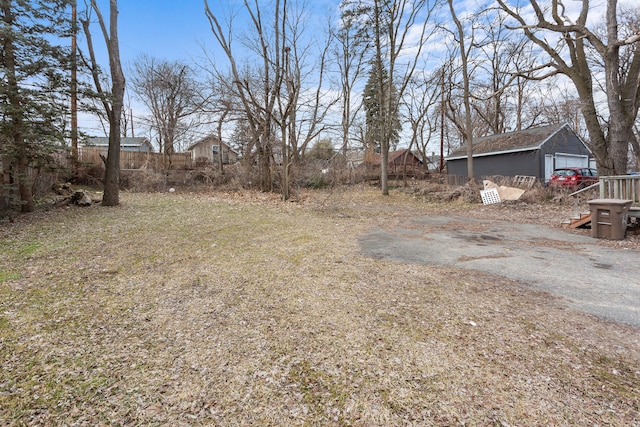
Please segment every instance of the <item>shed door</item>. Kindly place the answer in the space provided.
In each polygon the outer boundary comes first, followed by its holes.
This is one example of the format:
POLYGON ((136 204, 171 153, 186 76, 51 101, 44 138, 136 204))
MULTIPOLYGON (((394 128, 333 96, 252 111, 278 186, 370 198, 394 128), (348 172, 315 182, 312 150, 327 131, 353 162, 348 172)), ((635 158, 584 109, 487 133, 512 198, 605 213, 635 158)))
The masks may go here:
POLYGON ((545 173, 544 177, 545 179, 545 183, 549 181, 551 177, 554 167, 554 156, 551 154, 546 154, 545 157, 545 173))
POLYGON ((570 167, 589 167, 589 160, 588 155, 578 155, 572 154, 556 153, 555 158, 555 168, 570 167))

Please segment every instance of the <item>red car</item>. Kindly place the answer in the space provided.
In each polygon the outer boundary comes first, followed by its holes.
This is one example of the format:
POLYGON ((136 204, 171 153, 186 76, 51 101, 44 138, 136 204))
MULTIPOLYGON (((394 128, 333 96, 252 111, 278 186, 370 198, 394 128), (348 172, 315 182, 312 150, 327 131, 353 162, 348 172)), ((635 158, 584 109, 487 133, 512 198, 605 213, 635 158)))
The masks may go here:
POLYGON ((565 168, 561 168, 555 169, 550 179, 549 184, 551 186, 577 188, 583 188, 598 182, 598 174, 597 169, 572 167, 565 168))

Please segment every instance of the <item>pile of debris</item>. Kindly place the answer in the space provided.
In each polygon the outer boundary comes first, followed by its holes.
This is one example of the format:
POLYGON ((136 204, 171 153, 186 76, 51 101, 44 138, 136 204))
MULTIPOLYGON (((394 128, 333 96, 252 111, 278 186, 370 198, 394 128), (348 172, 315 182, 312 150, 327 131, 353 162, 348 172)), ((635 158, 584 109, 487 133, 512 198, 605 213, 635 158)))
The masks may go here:
POLYGON ((480 191, 483 204, 490 204, 499 203, 503 201, 516 201, 520 199, 525 192, 525 190, 513 187, 509 187, 495 184, 495 183, 489 180, 483 180, 484 190, 480 191))
POLYGON ((90 206, 95 203, 100 203, 102 200, 94 200, 89 193, 85 190, 80 189, 76 190, 72 189, 71 183, 53 183, 52 189, 59 197, 55 200, 54 204, 56 207, 60 207, 74 205, 83 207, 90 206))

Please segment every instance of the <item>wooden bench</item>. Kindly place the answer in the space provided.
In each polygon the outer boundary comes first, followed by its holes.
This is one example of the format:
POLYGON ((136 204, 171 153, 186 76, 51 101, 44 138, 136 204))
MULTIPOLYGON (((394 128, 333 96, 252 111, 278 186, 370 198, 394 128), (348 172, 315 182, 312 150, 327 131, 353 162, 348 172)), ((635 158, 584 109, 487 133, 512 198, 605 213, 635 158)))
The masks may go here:
POLYGON ((603 176, 599 177, 599 195, 600 199, 632 200, 632 204, 627 215, 631 217, 640 218, 640 175, 621 175, 619 176, 603 176))

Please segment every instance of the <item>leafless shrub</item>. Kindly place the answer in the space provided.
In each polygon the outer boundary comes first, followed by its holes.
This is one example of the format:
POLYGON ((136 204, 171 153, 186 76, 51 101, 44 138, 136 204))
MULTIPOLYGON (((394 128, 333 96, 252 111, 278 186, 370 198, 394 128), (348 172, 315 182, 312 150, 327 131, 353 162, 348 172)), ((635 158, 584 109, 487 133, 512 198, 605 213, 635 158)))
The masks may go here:
POLYGON ((39 174, 34 178, 33 187, 33 192, 36 197, 41 197, 49 193, 53 184, 59 181, 59 174, 56 172, 45 172, 39 174))
POLYGON ((200 168, 205 167, 208 165, 210 165, 209 159, 206 157, 197 157, 195 161, 196 168, 200 168))
POLYGON ((166 182, 163 173, 145 169, 139 169, 135 170, 120 170, 120 184, 121 188, 134 192, 155 192, 164 190, 166 182))
POLYGON ((257 173, 252 164, 236 163, 237 164, 230 165, 225 168, 225 180, 221 185, 221 189, 227 191, 233 191, 248 188, 252 188, 257 181, 257 173))
POLYGON ((251 188, 258 179, 257 173, 251 164, 236 163, 229 165, 224 165, 222 174, 217 167, 209 165, 201 168, 197 168, 190 172, 185 184, 192 185, 209 189, 215 189, 221 191, 237 191, 243 189, 251 188))
POLYGON ((295 182, 299 185, 310 188, 323 188, 330 187, 336 184, 336 170, 332 166, 331 162, 327 160, 313 160, 306 162, 296 169, 295 174, 295 182))
POLYGON ((422 180, 409 181, 410 185, 402 187, 402 191, 418 195, 424 196, 427 201, 440 202, 448 202, 459 201, 469 203, 476 203, 480 202, 480 195, 479 191, 480 187, 474 182, 468 182, 463 185, 452 185, 445 177, 434 175, 428 179, 422 180))
POLYGON ((99 164, 88 163, 90 164, 80 164, 77 169, 76 180, 79 184, 82 184, 92 186, 100 185, 101 187, 104 177, 104 165, 99 164))
POLYGON ((553 200, 553 190, 548 187, 545 187, 540 185, 528 190, 521 196, 520 201, 527 203, 536 203, 547 202, 553 200))
POLYGON ((301 185, 308 188, 318 188, 333 187, 339 185, 349 185, 361 183, 365 177, 365 172, 364 168, 355 168, 348 165, 342 157, 336 157, 330 160, 314 160, 305 162, 301 165, 297 174, 297 182, 301 185))

